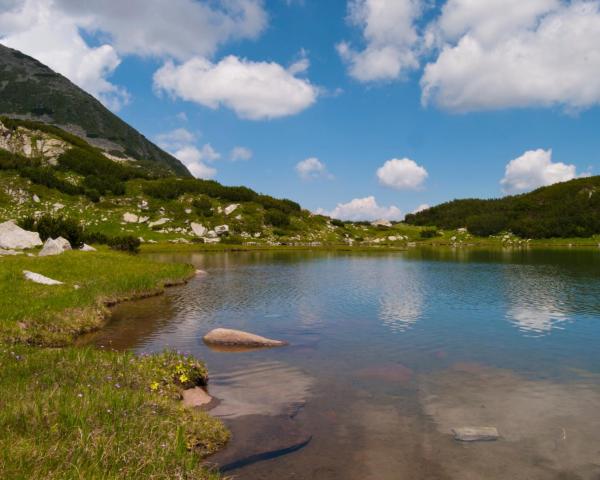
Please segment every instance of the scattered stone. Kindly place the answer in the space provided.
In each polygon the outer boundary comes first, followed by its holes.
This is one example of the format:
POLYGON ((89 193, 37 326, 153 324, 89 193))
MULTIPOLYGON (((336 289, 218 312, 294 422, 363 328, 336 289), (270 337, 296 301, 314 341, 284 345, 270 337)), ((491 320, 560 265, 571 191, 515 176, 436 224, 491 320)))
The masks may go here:
POLYGON ((217 235, 222 235, 229 232, 229 226, 227 225, 218 225, 220 226, 216 226, 214 230, 217 235))
POLYGON ((225 215, 229 215, 235 211, 239 206, 239 204, 232 204, 224 208, 224 211, 225 215))
POLYGON ((67 250, 71 250, 71 246, 67 239, 60 237, 56 239, 48 238, 44 244, 42 249, 38 255, 42 257, 47 256, 58 255, 63 253, 67 250))
POLYGON ((196 388, 187 389, 182 392, 182 401, 184 406, 192 408, 195 407, 201 407, 209 404, 213 399, 211 396, 200 387, 194 387, 196 388))
POLYGON ((287 345, 287 342, 267 338, 250 333, 238 330, 222 328, 218 328, 212 330, 202 338, 206 344, 232 346, 255 347, 275 347, 287 345))
POLYGON ((89 252, 93 252, 97 250, 93 247, 84 243, 82 247, 79 249, 82 251, 89 252))
POLYGON ((152 222, 149 222, 148 225, 151 228, 155 226, 160 226, 165 224, 171 221, 170 219, 166 218, 161 218, 157 220, 152 222))
POLYGON ((456 440, 465 442, 486 441, 493 441, 499 439, 499 434, 496 427, 463 427, 451 429, 455 439, 456 440))
POLYGON ((35 203, 39 203, 40 201, 40 199, 37 194, 34 194, 32 198, 35 203))
POLYGON ((141 216, 139 217, 138 218, 138 223, 146 223, 144 222, 148 221, 149 217, 145 216, 146 217, 141 216))
POLYGON ((53 209, 56 211, 63 209, 65 206, 63 204, 56 202, 58 203, 53 204, 53 209))
POLYGON ((203 239, 205 244, 213 244, 218 243, 222 240, 220 238, 216 237, 204 237, 203 239))
POLYGON ((217 238, 218 237, 217 233, 213 230, 211 230, 207 232, 205 238, 209 238, 209 239, 213 238, 217 238))
POLYGON ((16 250, 31 248, 42 245, 42 242, 38 233, 36 232, 30 232, 23 229, 18 226, 12 221, 8 221, 0 224, 0 248, 7 249, 18 249, 16 250))
POLYGON ((189 215, 190 214, 192 213, 192 209, 188 208, 186 208, 185 211, 185 213, 189 215))
POLYGON ((44 285, 61 285, 64 283, 44 276, 40 274, 25 270, 24 269, 23 274, 26 280, 32 281, 32 282, 44 285))
POLYGON ((127 223, 138 223, 139 218, 137 215, 130 213, 124 213, 123 216, 123 221, 127 223))
POLYGON ((207 228, 203 226, 204 225, 197 223, 193 222, 189 225, 195 235, 199 237, 203 237, 207 232, 207 228))

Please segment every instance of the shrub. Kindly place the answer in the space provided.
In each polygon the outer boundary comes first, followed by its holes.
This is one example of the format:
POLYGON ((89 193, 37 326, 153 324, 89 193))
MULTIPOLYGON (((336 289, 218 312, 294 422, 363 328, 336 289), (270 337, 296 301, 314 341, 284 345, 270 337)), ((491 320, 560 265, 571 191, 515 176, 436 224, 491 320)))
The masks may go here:
POLYGON ((212 203, 208 197, 204 195, 201 195, 193 200, 192 205, 199 216, 208 217, 213 216, 212 203))
POLYGON ((332 219, 330 222, 332 225, 338 227, 343 228, 345 225, 343 221, 336 219, 332 219))
POLYGON ((268 209, 265 214, 265 221, 266 223, 275 227, 286 227, 290 225, 290 220, 289 216, 285 213, 279 210, 275 209, 268 209))
POLYGON ((125 235, 123 236, 118 236, 109 238, 108 243, 109 247, 114 250, 123 251, 131 253, 138 253, 140 248, 141 242, 139 238, 129 235, 125 235))
POLYGON ((20 221, 19 224, 23 229, 35 231, 39 233, 41 239, 44 241, 50 238, 62 237, 68 240, 73 248, 79 248, 83 245, 85 236, 83 228, 78 221, 72 218, 58 217, 54 217, 49 215, 45 215, 37 219, 33 217, 28 217, 20 221))
POLYGON ((437 229, 425 229, 420 232, 420 237, 423 239, 430 239, 435 237, 438 236, 438 232, 437 229))

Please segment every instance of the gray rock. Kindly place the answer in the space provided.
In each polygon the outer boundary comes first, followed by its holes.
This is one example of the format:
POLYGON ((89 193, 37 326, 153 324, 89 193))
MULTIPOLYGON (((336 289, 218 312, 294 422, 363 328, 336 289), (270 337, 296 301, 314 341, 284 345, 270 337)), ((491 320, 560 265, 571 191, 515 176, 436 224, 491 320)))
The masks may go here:
POLYGON ((79 249, 82 251, 89 252, 93 252, 97 250, 93 247, 84 243, 82 247, 79 249))
POLYGON ((13 250, 9 249, 0 249, 0 256, 8 256, 19 255, 23 253, 23 252, 13 250))
POLYGON ((160 218, 160 219, 148 223, 148 226, 151 228, 155 226, 160 226, 165 224, 171 221, 170 219, 166 218, 160 218))
POLYGON ((0 248, 7 249, 18 249, 16 250, 31 248, 42 245, 42 242, 38 233, 36 232, 30 232, 23 229, 18 226, 12 221, 8 221, 0 224, 0 248))
POLYGON ((44 244, 42 249, 38 255, 42 257, 47 256, 58 255, 63 253, 67 250, 71 250, 71 246, 69 242, 65 239, 59 236, 57 239, 48 238, 44 244))
POLYGON ((207 232, 207 228, 203 226, 204 225, 197 223, 193 222, 189 225, 195 235, 199 237, 203 237, 207 232))
POLYGON ((214 230, 217 235, 221 235, 226 233, 229 232, 229 226, 227 225, 218 225, 220 226, 216 226, 214 230))
POLYGON ((486 441, 493 441, 499 439, 499 434, 496 427, 461 427, 452 429, 452 432, 456 440, 465 442, 486 441))
POLYGON ((210 404, 213 398, 200 387, 194 387, 196 388, 187 389, 182 392, 182 399, 184 407, 201 407, 210 404))
POLYGON ((239 204, 232 204, 226 207, 225 207, 223 211, 224 211, 225 215, 229 215, 235 211, 239 206, 239 204))
POLYGON ((136 215, 131 213, 124 213, 123 216, 123 221, 127 223, 137 223, 139 219, 140 218, 136 215))
POLYGON ((24 269, 23 274, 26 280, 32 281, 32 282, 44 285, 61 285, 64 283, 44 276, 40 274, 25 270, 24 269))
POLYGON ((287 342, 267 338, 250 333, 238 330, 222 328, 218 328, 212 330, 203 337, 204 342, 210 345, 237 346, 244 347, 275 347, 287 345, 287 342))

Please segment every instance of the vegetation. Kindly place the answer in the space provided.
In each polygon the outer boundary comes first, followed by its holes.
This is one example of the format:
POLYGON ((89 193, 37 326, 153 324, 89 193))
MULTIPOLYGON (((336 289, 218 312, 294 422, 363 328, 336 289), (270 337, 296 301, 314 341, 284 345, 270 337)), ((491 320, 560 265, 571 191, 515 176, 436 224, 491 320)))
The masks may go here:
POLYGON ((529 193, 490 200, 467 199, 448 202, 415 214, 407 215, 406 223, 422 226, 433 225, 439 228, 450 229, 466 227, 470 233, 480 236, 487 236, 509 231, 520 237, 537 239, 557 237, 589 237, 600 233, 600 176, 577 179, 540 188, 529 193))
POLYGON ((85 235, 82 226, 75 220, 71 218, 57 217, 45 215, 38 218, 30 216, 20 221, 19 225, 26 230, 39 232, 42 242, 49 238, 55 238, 62 237, 68 240, 73 248, 81 248, 85 240, 85 235))

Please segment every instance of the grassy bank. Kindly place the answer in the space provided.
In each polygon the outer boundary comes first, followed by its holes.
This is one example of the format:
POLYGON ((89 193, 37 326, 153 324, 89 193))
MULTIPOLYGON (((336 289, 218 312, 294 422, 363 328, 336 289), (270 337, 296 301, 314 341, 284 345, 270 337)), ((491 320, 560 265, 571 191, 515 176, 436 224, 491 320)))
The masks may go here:
POLYGON ((105 251, 95 252, 70 252, 54 257, 0 257, 0 435, 0 478, 95 479, 213 479, 219 476, 202 466, 202 459, 224 445, 229 436, 221 423, 203 412, 184 409, 179 400, 182 389, 207 383, 207 375, 204 365, 195 359, 171 353, 141 357, 128 353, 69 346, 79 334, 100 327, 106 319, 107 303, 159 293, 168 285, 182 282, 194 272, 190 265, 157 263, 141 257, 105 251), (64 285, 50 286, 40 285, 24 280, 22 270, 29 270, 62 281, 64 285))

